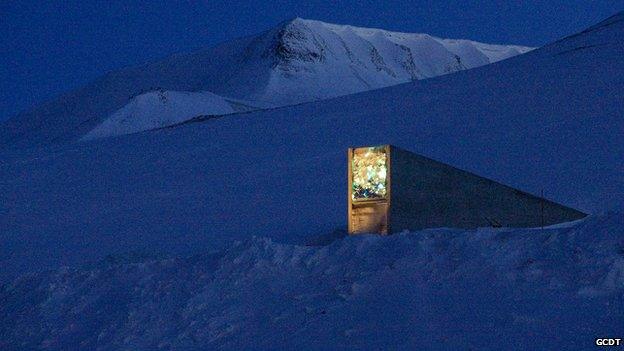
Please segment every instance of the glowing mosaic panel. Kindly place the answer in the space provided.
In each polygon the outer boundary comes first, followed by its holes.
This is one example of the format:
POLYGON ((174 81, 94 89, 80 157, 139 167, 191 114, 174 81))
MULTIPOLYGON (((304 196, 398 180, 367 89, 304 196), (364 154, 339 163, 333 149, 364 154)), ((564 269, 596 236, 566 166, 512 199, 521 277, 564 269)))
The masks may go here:
POLYGON ((368 148, 359 148, 354 150, 352 161, 352 200, 363 200, 381 198, 385 198, 387 191, 387 186, 386 182, 387 172, 387 168, 386 164, 387 156, 385 147, 372 147, 368 148))

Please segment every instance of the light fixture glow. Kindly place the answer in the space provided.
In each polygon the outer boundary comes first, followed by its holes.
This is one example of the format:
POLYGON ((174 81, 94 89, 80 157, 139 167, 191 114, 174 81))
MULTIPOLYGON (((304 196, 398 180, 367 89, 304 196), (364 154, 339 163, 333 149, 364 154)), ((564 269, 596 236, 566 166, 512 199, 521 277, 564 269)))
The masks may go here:
POLYGON ((368 147, 354 150, 352 162, 352 199, 356 201, 359 200, 364 200, 382 198, 386 197, 387 189, 386 179, 387 175, 387 168, 386 164, 387 158, 385 147, 368 147))

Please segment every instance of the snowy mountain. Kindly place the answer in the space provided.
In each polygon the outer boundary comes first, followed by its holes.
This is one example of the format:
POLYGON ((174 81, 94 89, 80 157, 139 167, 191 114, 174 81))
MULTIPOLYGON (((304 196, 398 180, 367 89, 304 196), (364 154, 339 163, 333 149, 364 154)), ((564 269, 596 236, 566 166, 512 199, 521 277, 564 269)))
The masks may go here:
POLYGON ((528 53, 498 63, 435 78, 308 104, 229 115, 151 132, 36 149, 4 151, 0 153, 0 271, 0 280, 29 270, 72 266, 107 255, 131 251, 177 255, 226 247, 231 241, 255 235, 295 244, 346 225, 346 153, 347 147, 390 143, 537 195, 543 190, 547 198, 589 213, 624 210, 624 142, 624 69, 624 14, 619 14, 587 30, 528 53))
POLYGON ((191 111, 208 115, 229 114, 216 100, 240 100, 243 106, 267 108, 330 98, 436 76, 495 62, 531 50, 523 46, 493 45, 464 40, 441 39, 424 34, 402 33, 332 24, 297 18, 260 34, 227 42, 212 48, 189 54, 176 55, 155 63, 112 72, 81 89, 68 93, 33 110, 19 115, 0 126, 0 147, 27 147, 63 143, 76 140, 88 134, 89 138, 130 133, 186 118, 191 111), (159 92, 173 90, 169 98, 170 104, 163 104, 157 99, 143 98, 140 103, 135 100, 137 96, 147 93, 151 96, 159 92), (193 99, 182 98, 177 92, 205 92, 206 98, 199 103, 199 94, 193 99), (177 110, 180 114, 174 118, 171 114, 177 110), (120 118, 128 122, 120 124, 120 118))
POLYGON ((491 63, 529 51, 531 47, 492 45, 465 40, 452 40, 436 38, 426 34, 400 33, 381 30, 331 24, 297 18, 267 33, 248 47, 248 55, 245 59, 256 65, 260 61, 271 67, 269 75, 262 86, 243 98, 271 103, 278 106, 345 95, 450 73, 491 63))
POLYGON ((624 216, 605 215, 586 218, 574 224, 541 229, 484 229, 465 231, 446 229, 429 230, 386 237, 364 236, 345 238, 322 248, 280 244, 264 238, 250 238, 219 251, 183 258, 115 257, 81 268, 64 268, 24 276, 0 288, 0 350, 50 350, 278 350, 363 350, 545 350, 549 349, 592 350, 596 337, 620 337, 624 329, 624 216))

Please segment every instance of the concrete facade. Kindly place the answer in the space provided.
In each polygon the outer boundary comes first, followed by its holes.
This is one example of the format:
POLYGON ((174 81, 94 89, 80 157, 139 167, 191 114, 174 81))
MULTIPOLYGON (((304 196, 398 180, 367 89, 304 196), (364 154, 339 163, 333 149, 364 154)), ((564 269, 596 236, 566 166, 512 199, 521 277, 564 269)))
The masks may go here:
POLYGON ((584 213, 548 200, 513 188, 408 151, 389 145, 383 146, 388 156, 386 161, 387 173, 387 190, 383 198, 367 199, 354 199, 352 194, 353 188, 352 162, 354 151, 361 148, 349 149, 349 234, 370 232, 388 234, 408 230, 442 227, 472 228, 493 226, 512 227, 536 227, 575 220, 585 217, 584 213))

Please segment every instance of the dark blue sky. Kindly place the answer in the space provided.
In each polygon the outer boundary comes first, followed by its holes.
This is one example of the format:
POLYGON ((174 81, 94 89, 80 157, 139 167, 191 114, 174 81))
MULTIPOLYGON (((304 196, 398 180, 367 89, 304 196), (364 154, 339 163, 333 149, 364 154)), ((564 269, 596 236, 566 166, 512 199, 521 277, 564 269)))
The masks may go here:
POLYGON ((624 1, 553 0, 535 1, 449 1, 445 0, 343 1, 226 1, 222 0, 161 2, 153 1, 56 1, 0 0, 0 121, 68 90, 76 88, 113 69, 152 61, 174 53, 193 51, 232 38, 260 32, 286 19, 298 16, 330 22, 382 28, 396 31, 421 32, 449 38, 464 38, 493 43, 508 43, 538 46, 580 30, 623 9, 624 1))

